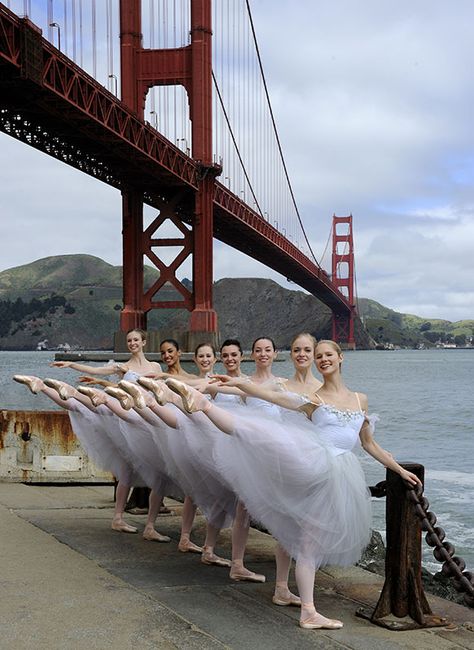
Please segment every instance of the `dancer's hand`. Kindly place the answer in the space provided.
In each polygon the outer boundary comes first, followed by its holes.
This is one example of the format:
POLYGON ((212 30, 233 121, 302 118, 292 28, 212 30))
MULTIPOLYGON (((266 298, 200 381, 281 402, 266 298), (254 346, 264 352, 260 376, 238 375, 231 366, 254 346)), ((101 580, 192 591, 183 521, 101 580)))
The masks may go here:
POLYGON ((109 386, 112 384, 109 381, 95 377, 87 376, 80 376, 78 380, 80 383, 89 385, 98 386, 109 386))
POLYGON ((242 377, 231 377, 227 375, 222 375, 216 374, 209 376, 210 384, 217 384, 217 386, 222 386, 224 385, 230 387, 238 387, 242 381, 242 377))
POLYGON ((69 367, 71 366, 73 362, 69 361, 55 361, 51 363, 50 362, 50 367, 68 368, 69 367))
POLYGON ((401 471, 399 473, 402 479, 408 482, 409 484, 414 486, 418 484, 422 485, 421 479, 411 472, 408 471, 401 467, 401 471))

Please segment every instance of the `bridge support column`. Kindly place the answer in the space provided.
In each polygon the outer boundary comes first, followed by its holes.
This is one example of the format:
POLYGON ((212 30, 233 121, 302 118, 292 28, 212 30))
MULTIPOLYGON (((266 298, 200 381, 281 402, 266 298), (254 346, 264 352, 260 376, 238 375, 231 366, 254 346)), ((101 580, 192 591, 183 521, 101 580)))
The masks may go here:
POLYGON ((355 349, 354 326, 354 316, 355 312, 354 297, 354 253, 352 223, 352 215, 341 217, 333 215, 332 246, 332 281, 340 291, 347 299, 351 306, 350 312, 339 313, 333 312, 332 329, 332 339, 347 349, 355 349))
POLYGON ((143 255, 142 248, 143 226, 143 199, 140 192, 132 191, 123 191, 122 196, 123 226, 122 234, 123 240, 123 307, 120 318, 120 330, 127 331, 134 328, 146 330, 146 314, 143 308, 143 255))

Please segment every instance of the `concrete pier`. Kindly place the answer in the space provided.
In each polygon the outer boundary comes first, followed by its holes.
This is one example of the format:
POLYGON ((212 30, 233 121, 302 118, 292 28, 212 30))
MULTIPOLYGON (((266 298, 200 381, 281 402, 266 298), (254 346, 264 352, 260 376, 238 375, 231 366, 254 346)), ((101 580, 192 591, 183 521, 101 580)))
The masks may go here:
MULTIPOLYGON (((0 615, 1 625, 0 647, 4 650, 34 650, 171 649, 226 649, 245 650, 312 649, 397 650, 403 648, 415 650, 449 650, 474 649, 474 611, 435 597, 428 596, 434 612, 449 619, 450 627, 392 633, 354 615, 358 607, 375 605, 383 582, 380 577, 359 569, 327 569, 317 574, 316 601, 323 614, 343 619, 344 629, 335 631, 306 631, 297 627, 299 609, 273 606, 271 600, 274 576, 273 540, 267 535, 251 529, 246 559, 248 567, 267 576, 266 584, 236 583, 229 580, 227 569, 203 566, 198 555, 177 552, 181 505, 167 499, 175 514, 158 518, 157 529, 173 538, 170 544, 147 543, 140 537, 146 517, 126 515, 127 519, 139 527, 139 535, 129 535, 112 531, 110 527, 113 506, 111 486, 42 486, 1 483, 0 488, 0 545, 2 556, 0 615)), ((223 531, 219 540, 219 554, 230 557, 230 531, 223 531)), ((193 535, 195 542, 203 542, 204 524, 202 517, 198 517, 193 535)))

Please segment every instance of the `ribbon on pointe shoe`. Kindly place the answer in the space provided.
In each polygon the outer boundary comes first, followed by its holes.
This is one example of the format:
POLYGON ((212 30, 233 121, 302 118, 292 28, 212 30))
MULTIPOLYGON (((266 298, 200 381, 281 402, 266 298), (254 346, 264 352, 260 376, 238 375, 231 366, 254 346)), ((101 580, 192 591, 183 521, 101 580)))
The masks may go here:
POLYGON ((124 410, 130 410, 134 404, 133 399, 128 393, 121 389, 117 387, 111 387, 113 386, 104 388, 104 392, 113 397, 117 399, 124 410))
POLYGON ((64 382, 50 378, 46 378, 42 381, 45 385, 57 391, 62 400, 66 400, 73 396, 76 389, 69 385, 64 382))
POLYGON ((32 376, 20 375, 14 375, 13 380, 19 383, 26 385, 30 391, 34 394, 36 394, 41 391, 42 386, 43 382, 40 378, 32 376))
POLYGON ((126 392, 132 399, 135 407, 142 409, 146 407, 146 404, 144 396, 141 391, 137 385, 131 382, 125 380, 121 380, 118 384, 119 388, 126 392))
POLYGON ((170 389, 181 397, 185 411, 189 413, 193 413, 199 411, 205 412, 211 407, 211 403, 202 394, 186 385, 184 383, 173 378, 166 378, 165 383, 170 389))
POLYGON ((104 403, 105 399, 103 396, 102 392, 94 388, 86 386, 78 386, 77 391, 86 396, 90 399, 91 403, 96 407, 104 403))
POLYGON ((137 383, 146 389, 152 392, 158 404, 161 406, 165 405, 167 402, 166 398, 164 394, 163 382, 157 381, 151 378, 147 377, 137 377, 137 383))

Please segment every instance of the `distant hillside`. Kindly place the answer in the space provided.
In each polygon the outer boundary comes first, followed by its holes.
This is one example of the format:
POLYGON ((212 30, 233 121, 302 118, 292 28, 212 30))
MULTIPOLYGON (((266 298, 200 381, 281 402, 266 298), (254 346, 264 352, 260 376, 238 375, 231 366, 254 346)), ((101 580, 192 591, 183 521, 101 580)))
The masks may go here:
POLYGON ((428 347, 432 346, 439 341, 443 343, 455 343, 461 346, 465 345, 474 335, 474 320, 467 320, 454 322, 438 319, 428 319, 414 315, 397 312, 374 301, 363 298, 358 300, 359 313, 367 330, 374 341, 379 344, 391 343, 396 346, 407 347, 415 347, 421 345, 428 347))
MULTIPOLYGON (((73 347, 89 349, 111 349, 113 342, 113 333, 119 329, 119 315, 122 304, 122 268, 113 266, 98 258, 88 255, 67 255, 46 258, 0 273, 0 349, 35 349, 39 342, 46 341, 47 347, 56 347, 66 343, 73 347)), ((287 347, 294 334, 301 331, 308 331, 319 337, 329 337, 331 333, 331 315, 329 309, 315 298, 301 291, 289 291, 271 280, 255 279, 222 279, 214 284, 214 303, 219 319, 221 337, 239 337, 245 347, 249 347, 254 339, 262 333, 273 337, 279 347, 287 347)), ((154 310, 148 317, 148 327, 159 331, 165 336, 176 335, 187 330, 189 315, 185 310, 154 310)), ((370 347, 370 340, 359 323, 356 327, 358 347, 370 347)), ((156 270, 147 267, 145 275, 146 287, 158 276, 156 270)), ((171 299, 175 297, 174 289, 166 288, 164 298, 171 299)))
MULTIPOLYGON (((74 348, 91 349, 112 349, 113 333, 119 329, 119 316, 122 305, 122 269, 90 255, 65 255, 45 258, 26 265, 0 272, 0 349, 21 350, 36 349, 39 342, 46 341, 46 346, 54 348, 66 343, 74 348)), ((214 286, 214 304, 218 314, 221 338, 238 337, 247 349, 257 336, 264 334, 273 337, 279 347, 286 348, 296 332, 307 331, 319 338, 329 338, 331 334, 331 312, 323 303, 302 291, 285 289, 272 280, 256 278, 220 279, 214 286)), ((455 323, 437 320, 427 321, 416 316, 398 313, 371 300, 359 299, 359 307, 367 332, 360 321, 356 322, 356 347, 365 348, 389 342, 405 347, 415 347, 421 343, 428 346, 441 337, 472 336, 474 321, 455 323)), ((178 336, 187 329, 189 314, 183 310, 155 310, 149 314, 148 329, 159 330, 163 336, 178 336)), ((156 269, 146 267, 145 272, 145 285, 149 286, 158 276, 156 269)), ((161 299, 174 299, 177 295, 172 287, 167 287, 161 299)))

